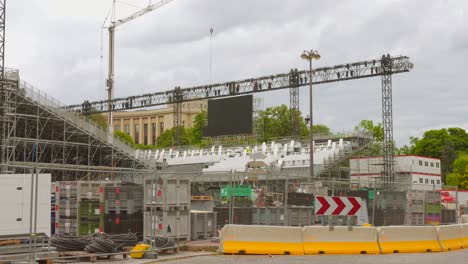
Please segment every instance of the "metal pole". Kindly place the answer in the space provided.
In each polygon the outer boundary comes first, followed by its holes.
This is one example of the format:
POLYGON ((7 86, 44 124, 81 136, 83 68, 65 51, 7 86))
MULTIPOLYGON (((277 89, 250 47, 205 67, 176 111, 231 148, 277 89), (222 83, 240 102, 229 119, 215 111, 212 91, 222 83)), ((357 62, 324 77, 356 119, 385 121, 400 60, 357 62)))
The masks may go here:
POLYGON ((373 204, 372 219, 372 226, 375 226, 375 214, 376 202, 377 194, 376 196, 376 191, 375 180, 374 183, 373 189, 374 195, 373 204))
POLYGON ((289 226, 288 208, 288 203, 289 181, 289 173, 286 173, 285 190, 285 195, 284 212, 285 222, 285 226, 289 226))
POLYGON ((312 58, 310 58, 309 63, 309 75, 310 95, 310 177, 313 178, 314 176, 314 156, 313 137, 313 103, 312 84, 313 80, 312 69, 312 58))
POLYGON ((109 28, 109 58, 107 87, 108 93, 108 130, 111 135, 113 130, 112 109, 112 102, 114 90, 114 54, 115 28, 113 22, 109 28))
POLYGON ((459 223, 459 219, 458 221, 460 215, 459 214, 459 209, 458 194, 458 186, 456 186, 456 196, 455 194, 456 200, 456 223, 459 223))
POLYGON ((210 69, 210 87, 212 84, 212 42, 213 30, 214 32, 213 28, 210 28, 210 63, 209 67, 210 65, 209 71, 210 69))

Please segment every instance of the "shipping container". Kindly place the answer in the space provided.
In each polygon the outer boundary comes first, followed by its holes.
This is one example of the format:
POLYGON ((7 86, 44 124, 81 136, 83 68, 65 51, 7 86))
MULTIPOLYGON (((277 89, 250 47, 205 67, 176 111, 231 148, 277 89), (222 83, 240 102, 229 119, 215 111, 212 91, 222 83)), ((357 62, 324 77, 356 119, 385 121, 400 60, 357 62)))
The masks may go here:
POLYGON ((205 239, 217 236, 216 213, 211 211, 204 211, 192 210, 190 216, 191 226, 190 231, 191 229, 191 240, 201 239, 205 239))

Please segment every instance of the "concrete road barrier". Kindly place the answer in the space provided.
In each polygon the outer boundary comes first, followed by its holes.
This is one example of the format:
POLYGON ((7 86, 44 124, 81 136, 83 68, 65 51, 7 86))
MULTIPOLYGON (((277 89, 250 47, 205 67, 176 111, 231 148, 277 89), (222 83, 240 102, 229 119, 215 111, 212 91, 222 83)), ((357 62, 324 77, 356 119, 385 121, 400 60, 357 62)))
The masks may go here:
POLYGON ((439 239, 439 241, 442 246, 444 251, 449 251, 458 249, 462 249, 464 246, 464 240, 463 229, 461 225, 444 225, 438 227, 439 239))
POLYGON ((412 253, 435 252, 440 252, 443 250, 438 240, 437 227, 433 226, 387 226, 387 227, 378 227, 378 243, 382 253, 412 253))
POLYGON ((350 231, 348 227, 340 226, 335 226, 332 231, 328 227, 316 226, 312 226, 308 227, 304 227, 303 233, 304 249, 305 254, 379 254, 380 252, 377 241, 377 229, 374 227, 353 227, 350 231))
POLYGON ((463 224, 466 224, 464 223, 468 224, 468 214, 464 215, 462 215, 461 218, 463 224))
POLYGON ((221 231, 220 244, 220 251, 225 254, 257 254, 288 255, 303 255, 304 253, 302 239, 302 228, 300 227, 263 226, 255 225, 225 225, 221 231))
POLYGON ((461 225, 463 236, 463 240, 465 250, 466 249, 468 249, 468 223, 467 224, 463 224, 461 225))

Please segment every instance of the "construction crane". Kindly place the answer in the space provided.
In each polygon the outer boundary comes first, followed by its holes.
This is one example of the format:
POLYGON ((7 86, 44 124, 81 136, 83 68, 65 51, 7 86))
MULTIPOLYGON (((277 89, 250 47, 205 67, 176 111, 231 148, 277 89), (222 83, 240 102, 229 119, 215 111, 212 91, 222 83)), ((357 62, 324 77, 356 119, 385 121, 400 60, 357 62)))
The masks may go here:
POLYGON ((114 65, 115 31, 117 27, 121 25, 131 21, 146 14, 159 8, 174 0, 163 0, 151 5, 151 0, 147 7, 140 10, 136 12, 125 18, 116 21, 112 21, 108 28, 109 34, 109 53, 108 76, 107 82, 108 100, 108 122, 109 130, 111 133, 113 129, 112 120, 112 106, 114 91, 114 78, 115 80, 114 65))
POLYGON ((382 77, 382 114, 384 134, 383 150, 384 158, 384 166, 383 179, 387 182, 394 182, 393 165, 393 126, 392 103, 392 74, 408 72, 414 67, 407 56, 392 57, 387 54, 378 59, 369 60, 312 69, 312 80, 309 80, 309 71, 302 71, 292 70, 288 73, 279 74, 222 83, 183 88, 176 87, 176 89, 159 92, 113 99, 107 103, 103 101, 90 102, 86 101, 82 104, 68 106, 67 110, 80 112, 85 115, 120 110, 125 110, 149 107, 170 104, 174 104, 174 123, 179 125, 181 116, 180 111, 182 102, 242 95, 306 86, 312 81, 313 85, 359 79, 380 76, 382 77))

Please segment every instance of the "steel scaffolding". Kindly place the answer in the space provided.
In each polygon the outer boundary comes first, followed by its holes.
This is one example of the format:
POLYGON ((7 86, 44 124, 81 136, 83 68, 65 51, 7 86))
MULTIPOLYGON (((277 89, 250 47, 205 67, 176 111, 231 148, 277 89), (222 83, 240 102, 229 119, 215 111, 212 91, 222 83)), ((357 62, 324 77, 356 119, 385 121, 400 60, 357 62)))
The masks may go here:
POLYGON ((119 179, 139 182, 142 176, 150 174, 155 165, 149 160, 142 160, 136 159, 134 149, 108 134, 105 129, 99 127, 77 114, 64 110, 62 106, 58 101, 33 87, 20 79, 17 70, 7 70, 3 84, 2 110, 4 114, 2 120, 2 153, 1 168, 4 173, 27 173, 35 167, 43 173, 51 173, 53 180, 92 180, 119 179))

